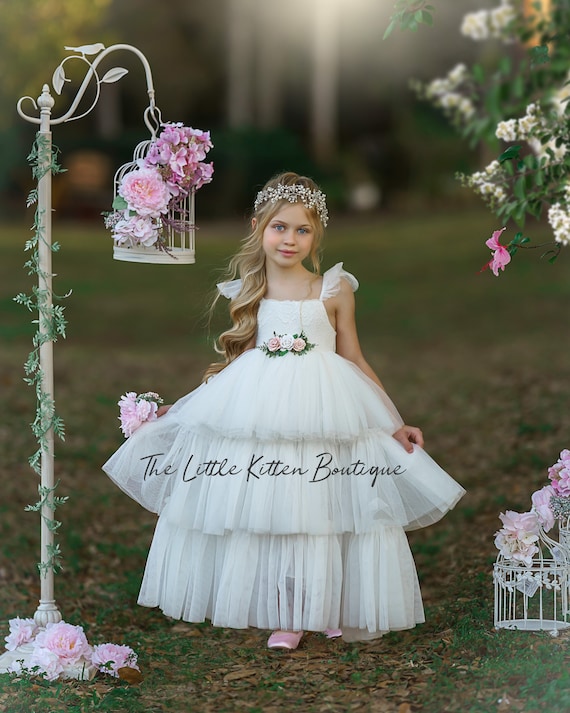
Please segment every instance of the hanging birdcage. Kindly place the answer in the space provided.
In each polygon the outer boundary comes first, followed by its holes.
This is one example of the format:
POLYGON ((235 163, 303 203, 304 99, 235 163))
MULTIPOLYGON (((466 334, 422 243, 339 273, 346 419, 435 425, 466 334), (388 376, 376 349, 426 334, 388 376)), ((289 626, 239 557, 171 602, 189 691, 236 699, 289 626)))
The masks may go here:
POLYGON ((516 629, 530 631, 548 631, 553 635, 570 626, 568 619, 569 556, 567 549, 548 537, 541 526, 538 531, 537 551, 528 567, 524 562, 506 558, 501 552, 497 558, 493 571, 494 587, 494 628, 516 629))
POLYGON ((158 108, 152 107, 145 111, 145 122, 151 133, 151 138, 138 144, 133 152, 133 160, 117 169, 114 179, 114 212, 107 215, 106 226, 112 230, 114 243, 113 257, 118 260, 130 262, 164 264, 190 264, 195 262, 195 190, 211 180, 212 164, 204 164, 203 158, 211 146, 209 134, 177 124, 162 124, 158 108), (135 197, 142 205, 136 204, 135 210, 125 198, 125 185, 132 182, 129 178, 144 184, 135 197), (178 137, 180 144, 169 143, 164 137, 168 133, 178 137), (148 160, 152 152, 154 156, 153 161, 148 160), (151 205, 143 205, 146 199, 151 205), (157 137, 160 128, 164 131, 157 137), (187 156, 177 156, 186 152, 187 156))

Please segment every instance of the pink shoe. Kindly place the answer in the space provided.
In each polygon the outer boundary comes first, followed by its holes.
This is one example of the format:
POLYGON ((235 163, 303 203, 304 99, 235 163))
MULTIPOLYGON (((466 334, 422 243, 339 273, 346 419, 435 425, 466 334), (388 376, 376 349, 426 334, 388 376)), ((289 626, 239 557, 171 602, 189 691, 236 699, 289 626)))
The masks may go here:
POLYGON ((341 637, 342 635, 342 630, 340 629, 332 630, 334 629, 326 629, 324 633, 325 633, 326 637, 330 639, 335 638, 341 637))
POLYGON ((269 638, 266 646, 271 649, 281 649, 294 650, 298 647, 304 632, 300 631, 296 632, 292 631, 283 631, 279 630, 273 632, 269 638))

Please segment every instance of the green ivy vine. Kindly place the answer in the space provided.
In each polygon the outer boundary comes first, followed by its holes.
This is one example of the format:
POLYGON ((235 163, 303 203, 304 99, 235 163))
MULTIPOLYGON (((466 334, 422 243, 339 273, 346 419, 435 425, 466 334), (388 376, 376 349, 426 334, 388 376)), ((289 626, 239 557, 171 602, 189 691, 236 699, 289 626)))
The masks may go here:
MULTIPOLYGON (((31 322, 37 325, 33 340, 33 347, 24 365, 25 382, 36 391, 36 412, 31 428, 37 442, 37 449, 28 459, 30 465, 36 473, 41 474, 41 455, 48 452, 47 436, 51 429, 61 440, 65 439, 64 421, 56 414, 54 398, 44 390, 44 374, 40 361, 40 349, 43 344, 57 341, 58 337, 65 338, 66 320, 64 316, 64 307, 60 304, 53 304, 53 299, 63 299, 69 295, 58 297, 49 289, 37 286, 31 288, 31 294, 20 293, 13 299, 38 317, 31 322)), ((40 179, 49 172, 54 175, 64 171, 58 163, 58 149, 51 147, 49 139, 46 135, 38 132, 28 159, 34 178, 39 186, 40 179)), ((42 224, 42 209, 38 206, 35 212, 31 238, 26 242, 24 250, 29 252, 29 259, 23 264, 29 275, 38 277, 38 281, 50 277, 40 266, 40 245, 47 245, 42 224)), ((66 502, 68 498, 55 496, 58 482, 52 487, 38 486, 39 500, 33 505, 26 506, 25 511, 42 512, 44 506, 55 512, 56 508, 66 502)), ((49 570, 59 572, 62 567, 61 551, 58 542, 47 547, 48 559, 37 564, 40 574, 44 577, 49 570)), ((42 518, 51 533, 56 533, 62 523, 53 518, 49 518, 42 514, 42 518)), ((27 207, 38 203, 38 187, 30 191, 27 201, 27 207)), ((51 252, 57 252, 60 246, 57 242, 49 245, 51 252)))

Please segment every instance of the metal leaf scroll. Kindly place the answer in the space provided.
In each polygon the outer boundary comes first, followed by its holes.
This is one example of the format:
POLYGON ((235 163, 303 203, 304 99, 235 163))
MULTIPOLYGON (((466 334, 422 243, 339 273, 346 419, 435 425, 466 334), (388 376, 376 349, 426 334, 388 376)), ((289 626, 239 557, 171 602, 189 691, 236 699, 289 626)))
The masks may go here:
POLYGON ((66 81, 70 81, 66 77, 63 65, 59 65, 54 72, 52 79, 52 85, 55 92, 59 95, 61 95, 61 92, 66 81))
POLYGON ((119 81, 124 75, 128 74, 128 70, 120 67, 116 67, 107 71, 101 79, 101 83, 113 83, 119 81))

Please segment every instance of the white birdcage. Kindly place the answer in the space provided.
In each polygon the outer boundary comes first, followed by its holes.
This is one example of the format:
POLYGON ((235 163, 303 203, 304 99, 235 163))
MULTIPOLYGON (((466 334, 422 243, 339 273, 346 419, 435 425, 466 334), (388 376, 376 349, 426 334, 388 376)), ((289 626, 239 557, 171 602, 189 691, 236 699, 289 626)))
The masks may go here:
POLYGON ((548 631, 555 636, 561 631, 570 627, 568 616, 569 557, 567 549, 548 537, 540 526, 538 533, 539 539, 536 543, 539 551, 534 556, 530 566, 526 566, 523 562, 507 559, 500 552, 494 566, 494 628, 516 629, 530 631, 548 631))
MULTIPOLYGON (((139 245, 125 246, 114 242, 113 255, 114 259, 128 262, 162 264, 195 264, 195 192, 193 188, 187 196, 159 220, 161 240, 153 245, 149 246, 139 245)), ((127 174, 140 168, 140 162, 144 159, 156 137, 158 129, 162 126, 160 111, 154 107, 145 111, 145 122, 151 133, 151 139, 142 142, 137 145, 133 153, 133 160, 118 169, 114 177, 114 198, 117 197, 121 182, 127 174)))

